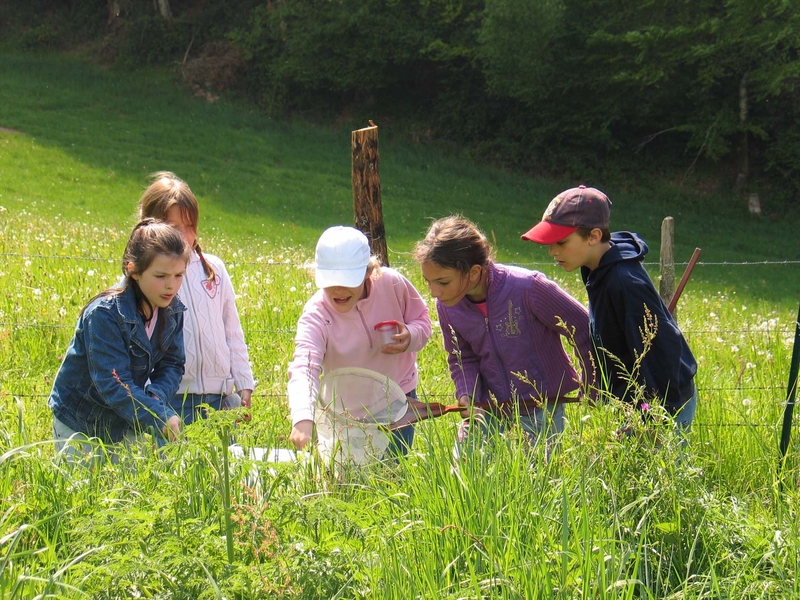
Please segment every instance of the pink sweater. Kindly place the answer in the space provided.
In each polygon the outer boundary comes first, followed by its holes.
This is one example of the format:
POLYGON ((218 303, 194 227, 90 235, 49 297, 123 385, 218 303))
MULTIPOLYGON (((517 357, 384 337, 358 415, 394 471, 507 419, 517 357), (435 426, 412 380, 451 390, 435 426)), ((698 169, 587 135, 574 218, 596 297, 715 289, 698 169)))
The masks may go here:
POLYGON ((306 303, 297 326, 294 357, 289 366, 288 400, 293 425, 304 420, 313 420, 315 403, 321 375, 336 369, 346 367, 360 367, 377 371, 394 381, 407 393, 416 388, 418 379, 416 355, 426 344, 431 334, 431 324, 426 304, 411 283, 402 275, 391 268, 383 267, 377 277, 374 273, 369 283, 368 297, 358 301, 355 307, 346 313, 338 313, 327 301, 321 289, 306 303), (399 354, 384 354, 374 325, 385 320, 396 320, 405 323, 411 335, 410 344, 406 352, 399 354))

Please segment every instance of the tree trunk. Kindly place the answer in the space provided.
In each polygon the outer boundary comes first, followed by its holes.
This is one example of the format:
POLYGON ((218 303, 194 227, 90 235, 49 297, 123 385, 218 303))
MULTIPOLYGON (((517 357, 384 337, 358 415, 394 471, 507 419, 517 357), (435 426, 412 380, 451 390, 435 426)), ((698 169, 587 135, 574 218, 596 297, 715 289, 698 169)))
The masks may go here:
POLYGON ((154 0, 156 5, 156 10, 164 19, 168 20, 172 20, 172 14, 169 0, 154 0))
POLYGON ((749 108, 748 87, 749 72, 747 70, 742 76, 740 80, 739 95, 739 116, 741 132, 741 139, 739 151, 739 169, 736 181, 736 191, 737 195, 741 201, 746 202, 747 200, 749 184, 749 138, 747 130, 749 108))
POLYGON ((107 7, 108 5, 108 12, 107 29, 110 31, 114 31, 116 28, 119 21, 118 21, 121 15, 121 7, 120 0, 108 0, 107 7))

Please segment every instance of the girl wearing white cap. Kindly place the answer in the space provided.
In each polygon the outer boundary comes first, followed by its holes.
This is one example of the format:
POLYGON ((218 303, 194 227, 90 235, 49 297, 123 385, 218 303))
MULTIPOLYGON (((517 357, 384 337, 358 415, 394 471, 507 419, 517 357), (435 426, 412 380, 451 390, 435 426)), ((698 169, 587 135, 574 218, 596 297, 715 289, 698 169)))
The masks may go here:
MULTIPOLYGON (((381 266, 377 259, 370 255, 369 242, 364 234, 352 227, 336 226, 326 230, 316 243, 315 280, 319 289, 306 304, 297 326, 294 357, 289 366, 288 398, 293 426, 290 439, 297 449, 303 449, 312 438, 315 400, 319 389, 320 376, 332 370, 348 367, 359 367, 379 372, 398 384, 407 395, 414 397, 418 379, 416 356, 431 336, 431 324, 426 304, 409 280, 393 269, 381 266), (383 345, 374 326, 385 321, 397 321, 397 332, 393 337, 394 343, 383 345)), ((405 454, 413 441, 413 425, 395 432, 396 451, 405 454)))

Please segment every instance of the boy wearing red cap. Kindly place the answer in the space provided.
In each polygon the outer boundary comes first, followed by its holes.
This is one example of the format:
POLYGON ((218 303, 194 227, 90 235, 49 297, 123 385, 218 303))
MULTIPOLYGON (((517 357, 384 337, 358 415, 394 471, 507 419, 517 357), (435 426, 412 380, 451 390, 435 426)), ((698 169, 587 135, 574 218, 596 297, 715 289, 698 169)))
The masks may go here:
POLYGON ((605 375, 607 390, 620 399, 630 402, 636 401, 640 409, 646 408, 649 398, 658 398, 673 417, 678 428, 688 434, 695 413, 697 394, 694 378, 697 368, 695 359, 676 322, 661 299, 642 264, 649 247, 634 233, 625 231, 610 233, 609 224, 611 202, 603 192, 582 185, 562 192, 552 200, 545 211, 541 222, 522 235, 522 239, 549 246, 549 253, 567 273, 580 268, 589 299, 590 327, 598 365, 605 375), (643 333, 648 323, 655 323, 655 333, 646 351, 643 333), (635 369, 636 360, 643 355, 641 364, 635 369), (636 392, 637 387, 644 389, 644 397, 636 392))

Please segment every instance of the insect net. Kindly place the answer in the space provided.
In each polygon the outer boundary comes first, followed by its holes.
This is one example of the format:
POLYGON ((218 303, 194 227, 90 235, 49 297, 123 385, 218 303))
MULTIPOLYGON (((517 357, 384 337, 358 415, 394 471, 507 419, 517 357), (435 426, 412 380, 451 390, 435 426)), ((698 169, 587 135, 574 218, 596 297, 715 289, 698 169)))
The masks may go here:
POLYGON ((357 464, 365 464, 371 460, 380 459, 389 445, 389 434, 386 427, 404 416, 408 408, 407 398, 401 388, 386 376, 371 370, 353 367, 337 369, 326 374, 321 381, 315 413, 318 449, 321 457, 326 461, 335 456, 337 461, 351 461, 357 464))

